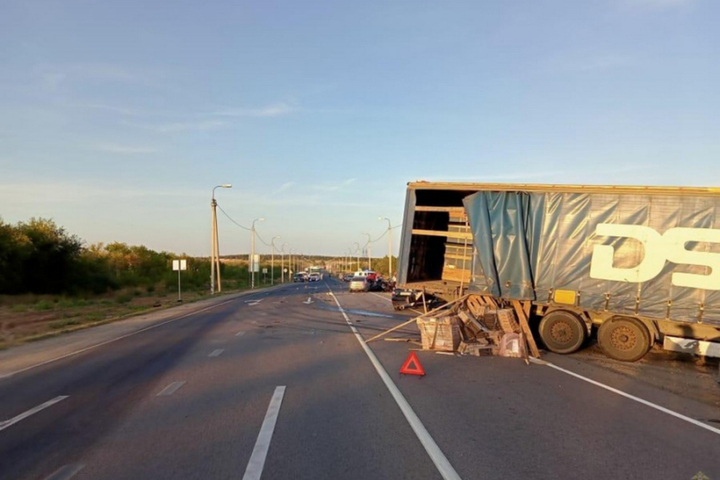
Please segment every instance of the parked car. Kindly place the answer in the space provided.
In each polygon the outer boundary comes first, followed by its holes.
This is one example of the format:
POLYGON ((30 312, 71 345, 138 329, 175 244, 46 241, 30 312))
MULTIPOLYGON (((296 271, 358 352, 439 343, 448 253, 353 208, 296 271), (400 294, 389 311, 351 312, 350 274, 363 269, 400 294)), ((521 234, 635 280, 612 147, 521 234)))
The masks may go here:
POLYGON ((369 288, 369 284, 366 277, 360 276, 354 276, 350 282, 349 287, 349 292, 366 292, 369 288))
POLYGON ((307 281, 310 282, 317 282, 321 280, 321 274, 317 273, 310 273, 308 276, 307 281))

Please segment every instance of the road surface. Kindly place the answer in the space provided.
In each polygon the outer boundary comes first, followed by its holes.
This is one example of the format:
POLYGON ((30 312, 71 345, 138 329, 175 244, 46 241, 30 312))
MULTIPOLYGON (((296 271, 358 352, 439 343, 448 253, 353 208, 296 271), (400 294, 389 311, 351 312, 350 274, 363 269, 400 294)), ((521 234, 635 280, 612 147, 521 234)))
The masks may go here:
MULTIPOLYGON (((291 284, 219 302, 198 312, 168 317, 153 327, 107 342, 107 332, 97 348, 81 348, 39 362, 8 370, 0 380, 0 479, 372 479, 591 479, 660 478, 688 480, 702 472, 711 480, 720 479, 720 409, 578 361, 574 356, 543 356, 551 365, 527 365, 520 359, 457 357, 422 352, 418 355, 428 375, 422 378, 399 376, 398 369, 408 354, 408 343, 377 341, 364 348, 360 340, 409 318, 393 311, 385 294, 347 294, 346 284, 330 279, 311 284, 291 284)), ((73 334, 44 342, 48 350, 61 343, 72 344, 73 334)), ((24 352, 20 349, 3 354, 6 363, 24 352)), ((93 334, 81 332, 87 343, 93 334)))

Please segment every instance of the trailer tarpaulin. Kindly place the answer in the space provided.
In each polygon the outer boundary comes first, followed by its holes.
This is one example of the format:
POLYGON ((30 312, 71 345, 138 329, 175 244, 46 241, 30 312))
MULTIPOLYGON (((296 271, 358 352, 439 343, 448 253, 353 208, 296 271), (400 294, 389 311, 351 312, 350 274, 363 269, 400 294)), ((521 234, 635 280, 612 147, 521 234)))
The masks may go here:
POLYGON ((519 299, 534 300, 533 277, 526 236, 526 212, 529 206, 529 196, 518 192, 480 192, 463 199, 468 214, 479 261, 485 276, 484 290, 498 297, 519 299))
POLYGON ((551 302, 553 291, 570 290, 577 294, 576 304, 589 310, 634 314, 692 322, 703 322, 720 325, 720 287, 713 273, 713 263, 720 276, 720 197, 562 192, 479 191, 463 200, 477 252, 472 289, 505 298, 551 302))

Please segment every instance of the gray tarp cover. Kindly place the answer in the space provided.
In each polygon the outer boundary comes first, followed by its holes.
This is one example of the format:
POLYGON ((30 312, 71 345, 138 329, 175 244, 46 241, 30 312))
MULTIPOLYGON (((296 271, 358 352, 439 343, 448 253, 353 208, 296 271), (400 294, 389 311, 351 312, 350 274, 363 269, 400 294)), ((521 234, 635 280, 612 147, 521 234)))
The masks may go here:
MULTIPOLYGON (((598 224, 640 225, 652 228, 660 235, 673 227, 720 229, 720 198, 687 196, 556 192, 541 193, 481 191, 465 198, 464 202, 477 251, 473 268, 472 291, 486 292, 502 298, 548 301, 553 290, 564 289, 579 292, 579 305, 590 310, 608 310, 618 312, 634 313, 657 318, 669 318, 676 320, 720 325, 720 290, 673 285, 672 274, 679 272, 708 276, 710 267, 699 265, 678 264, 667 261, 661 271, 652 279, 637 283, 591 278, 590 268, 594 245, 612 246, 614 250, 612 267, 632 269, 644 260, 645 250, 640 242, 629 237, 596 235, 598 224)), ((689 242, 684 246, 689 251, 720 253, 720 243, 689 242)))

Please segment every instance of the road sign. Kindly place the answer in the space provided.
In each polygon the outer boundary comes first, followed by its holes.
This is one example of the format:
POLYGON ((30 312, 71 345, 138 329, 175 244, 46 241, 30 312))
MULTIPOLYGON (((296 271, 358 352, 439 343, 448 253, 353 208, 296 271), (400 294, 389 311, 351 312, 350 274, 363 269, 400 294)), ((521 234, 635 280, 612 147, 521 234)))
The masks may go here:
POLYGON ((173 271, 176 271, 187 270, 187 261, 186 259, 182 259, 180 260, 173 260, 172 267, 173 265, 173 271))
POLYGON ((180 259, 178 260, 173 260, 172 264, 173 270, 178 272, 178 302, 182 302, 181 293, 181 271, 187 270, 187 259, 180 259))
POLYGON ((260 269, 260 254, 256 254, 252 257, 252 261, 250 267, 251 272, 259 273, 260 269))
POLYGON ((262 271, 263 274, 267 274, 268 273, 268 269, 267 268, 263 268, 262 271))

